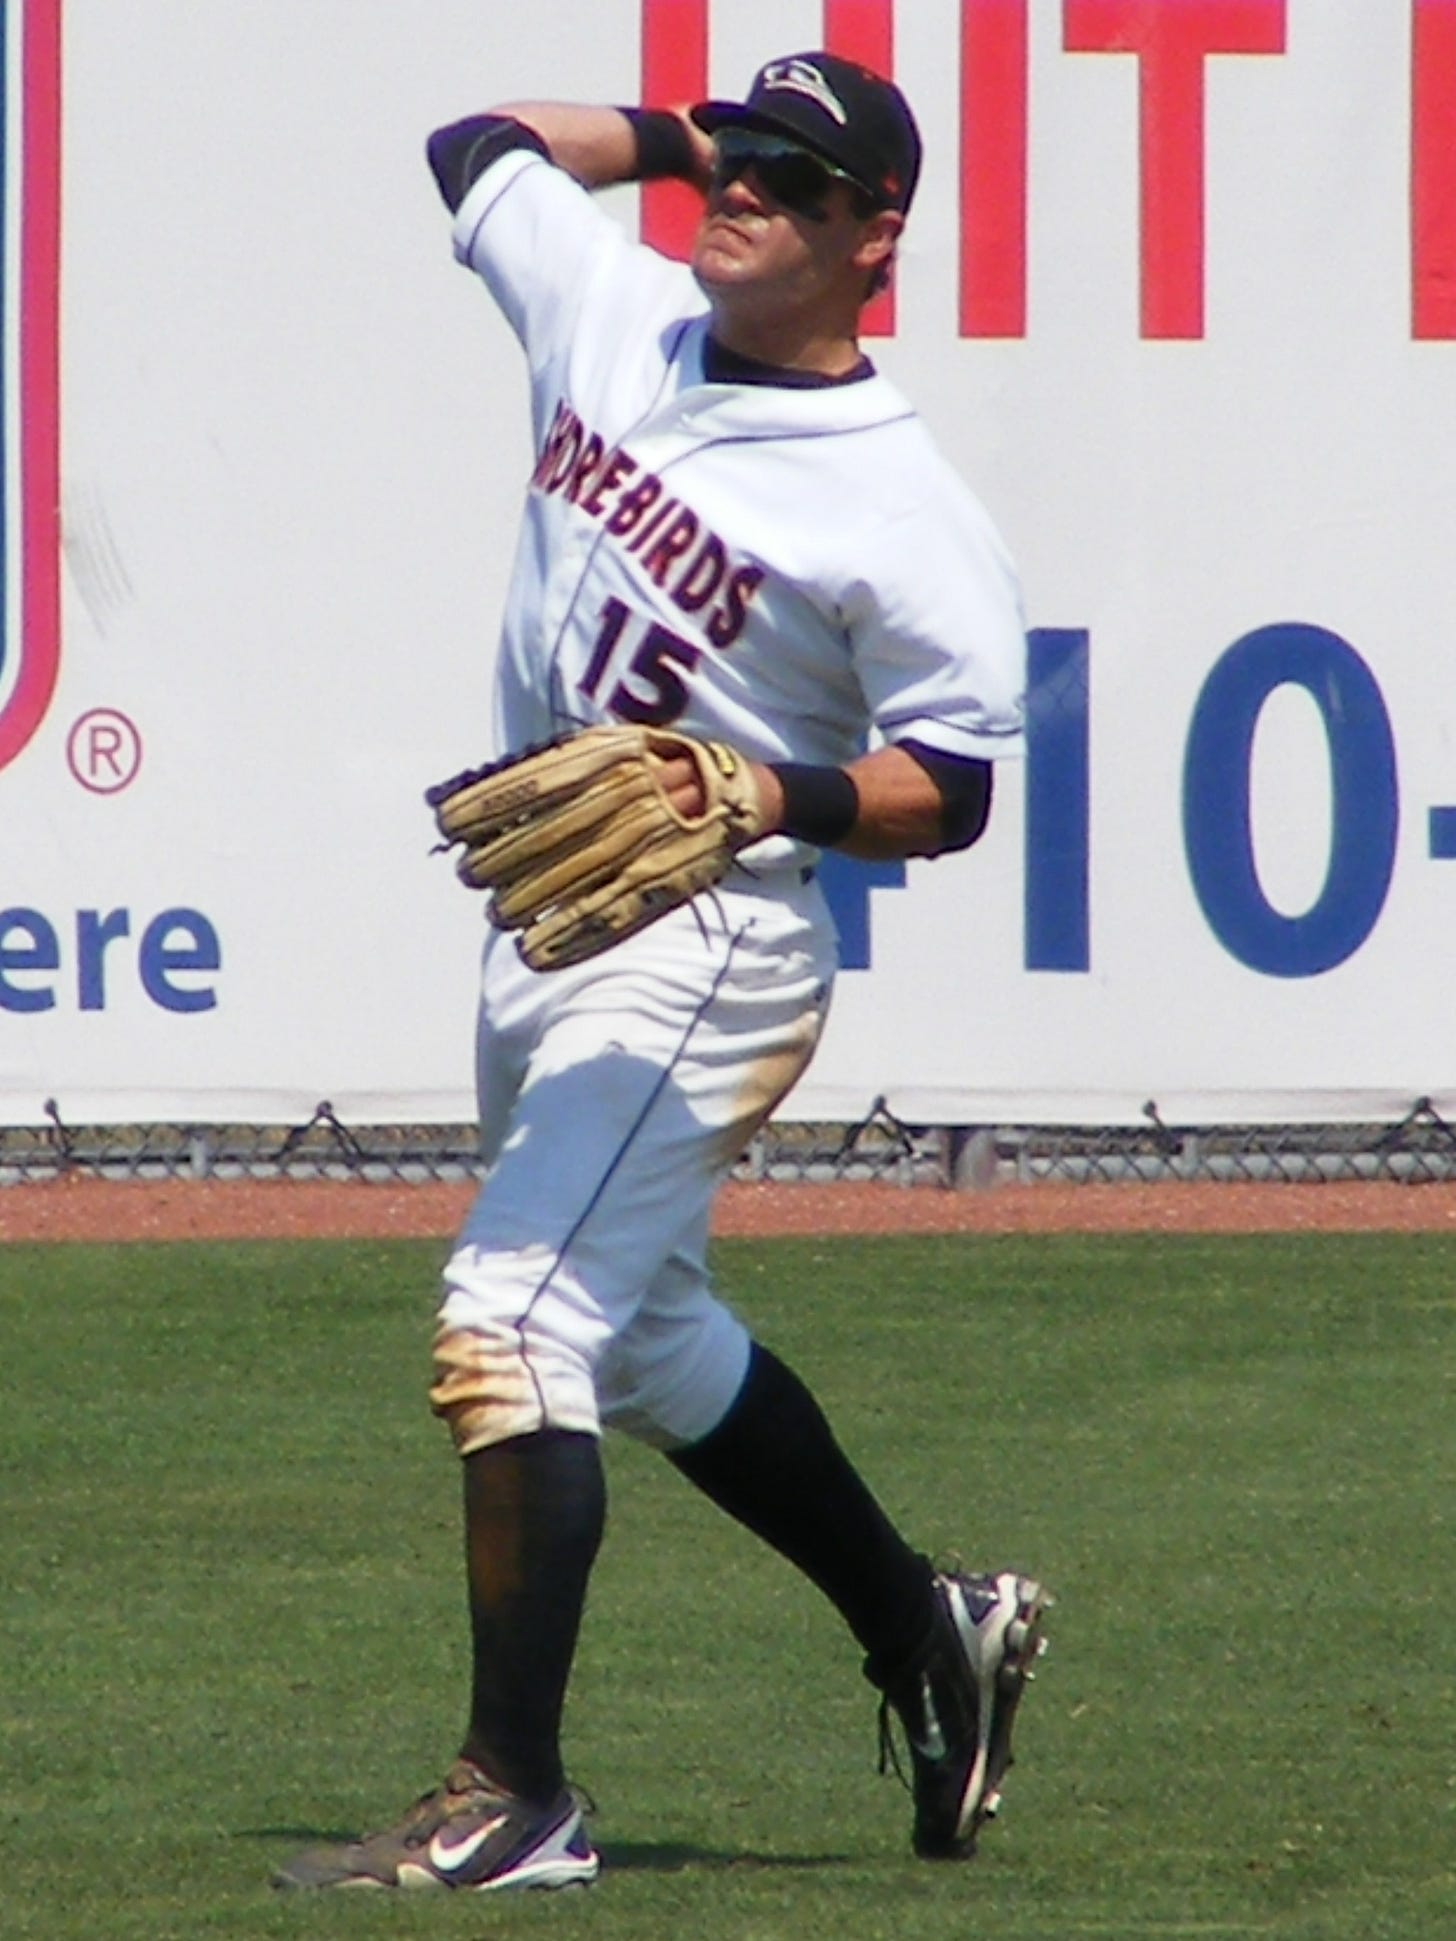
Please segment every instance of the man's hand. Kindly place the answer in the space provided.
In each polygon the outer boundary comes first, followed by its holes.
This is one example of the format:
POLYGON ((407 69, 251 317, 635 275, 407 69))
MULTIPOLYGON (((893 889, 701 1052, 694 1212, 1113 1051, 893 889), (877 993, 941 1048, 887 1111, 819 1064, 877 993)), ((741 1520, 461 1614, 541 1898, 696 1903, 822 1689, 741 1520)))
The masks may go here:
POLYGON ((738 851, 768 831, 757 789, 756 768, 726 744, 644 727, 603 725, 451 778, 426 794, 446 846, 461 846, 456 871, 467 885, 490 892, 490 918, 500 928, 516 931, 522 958, 536 971, 575 964, 604 951, 722 879, 738 851))
POLYGON ((706 193, 711 178, 714 156, 712 139, 691 120, 689 106, 674 103, 671 110, 683 123, 691 143, 694 160, 693 174, 688 178, 696 188, 706 193))
MULTIPOLYGON (((675 813, 690 819, 703 815, 707 807, 701 772, 696 764, 681 755, 660 762, 658 771, 661 785, 675 813)), ((765 830, 776 829, 783 807, 783 791, 778 778, 771 767, 751 761, 748 765, 755 785, 765 830)))

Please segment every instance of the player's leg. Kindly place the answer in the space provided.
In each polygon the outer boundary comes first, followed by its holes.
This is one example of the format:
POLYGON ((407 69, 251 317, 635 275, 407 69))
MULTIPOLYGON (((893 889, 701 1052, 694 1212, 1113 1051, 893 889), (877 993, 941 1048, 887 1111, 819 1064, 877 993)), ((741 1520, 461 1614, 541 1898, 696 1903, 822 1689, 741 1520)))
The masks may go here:
MULTIPOLYGON (((436 1346, 435 1408, 451 1425, 462 1461, 466 1572, 472 1649, 470 1705, 464 1743, 440 1786, 425 1794, 399 1823, 367 1839, 305 1852, 275 1877, 280 1887, 443 1885, 474 1890, 587 1883, 598 1871, 577 1801, 565 1784, 559 1746, 561 1710, 587 1582, 604 1527, 605 1493, 584 1328, 564 1327, 557 1343, 550 1312, 529 1316, 542 1265, 518 1246, 491 1272, 491 1215, 481 1193, 452 1258, 436 1346), (451 1318, 451 1274, 461 1260, 474 1293, 451 1318)), ((553 1092, 523 1111, 544 1021, 491 995, 488 978, 477 1045, 481 1148, 489 1179, 498 1176, 507 1140, 538 1144, 553 1092)), ((552 1208, 551 1168, 535 1183, 519 1165, 511 1168, 522 1209, 543 1246, 560 1245, 572 1217, 552 1208)), ((576 1152, 603 1118, 588 1116, 576 1152)), ((508 942, 486 952, 500 970, 508 942)))
MULTIPOLYGON (((520 1082, 506 1136, 446 1271, 433 1398, 464 1458, 474 1673, 464 1756, 506 1789, 545 1804, 565 1783, 558 1744, 562 1707, 586 1584, 601 1530, 604 1497, 594 1432, 616 1342, 651 1330, 641 1302, 666 1260, 705 1247, 710 1196, 729 1149, 740 1150, 746 1115, 758 1116, 802 1067, 816 1038, 825 996, 824 966, 813 952, 767 954, 724 926, 707 938, 687 912, 613 957, 614 970, 571 981, 522 973, 512 959, 496 975, 492 1015, 508 1024, 536 1004, 550 1007, 520 1082), (731 1070, 736 1130, 724 1127, 715 1073, 731 1070)), ((741 1328, 714 1302, 691 1353, 690 1422, 719 1418, 742 1382, 741 1328)), ((485 1033, 482 1092, 492 1093, 494 1032, 485 1033)), ((757 898, 742 927, 766 923, 757 898)))
MULTIPOLYGON (((724 1126, 701 1106, 692 1049, 719 1007, 733 1020, 743 1015, 731 998, 740 961, 757 993, 736 1086, 744 1099, 758 1098, 772 1075, 803 1065, 822 1008, 823 978, 807 959, 793 978, 775 961, 777 997, 764 1003, 765 966, 725 931, 707 937, 689 912, 620 947, 609 971, 536 978, 498 948, 488 969, 481 1080, 499 1137, 490 1170, 446 1270, 432 1397, 464 1460, 474 1670, 471 1717, 460 1762, 404 1823, 373 1840, 294 1863, 291 1884, 404 1883, 418 1876, 451 1886, 553 1885, 590 1877, 596 1865, 561 1777, 559 1722, 583 1596, 602 1523, 595 1371, 684 1230, 699 1227, 724 1156, 724 1126), (503 1121, 496 1081, 515 1091, 503 1121)), ((714 1413, 725 1407, 742 1368, 720 1394, 714 1413)))
POLYGON ((767 1348, 755 1343, 741 1388, 722 1420, 702 1439, 668 1454, 675 1467, 718 1506, 793 1563, 832 1601, 863 1651, 878 1660, 896 1663, 914 1654, 933 1621, 934 1585, 932 1565, 902 1537, 834 1436, 816 1399, 798 1376, 767 1348))
POLYGON ((461 1754, 505 1791, 538 1805, 548 1805, 566 1785, 559 1744, 562 1712, 587 1584, 604 1529, 606 1496, 598 1438, 581 1432, 546 1429, 477 1450, 462 1461, 467 1582, 472 1650, 471 1706, 461 1754))
MULTIPOLYGON (((801 1569, 834 1602, 865 1654, 865 1671, 886 1697, 881 1726, 893 1710, 909 1739, 916 1807, 915 1845, 927 1857, 969 1853, 979 1824, 996 1810, 1000 1780, 1010 1760, 1010 1726, 1031 1664, 1039 1648, 1043 1592, 1034 1581, 1008 1571, 982 1577, 939 1571, 901 1536, 837 1441, 817 1401, 793 1371, 740 1330, 732 1346, 723 1338, 730 1321, 712 1295, 706 1272, 706 1219, 664 1265, 625 1333, 616 1340, 598 1375, 604 1419, 667 1451, 681 1472, 717 1504, 801 1569)), ((701 1113, 723 1115, 734 1156, 752 1128, 731 1116, 740 1099, 730 1025, 720 1018, 696 1045, 690 1082, 701 1113)), ((738 999, 738 1026, 746 1025, 753 1002, 751 979, 738 999)), ((755 1107, 765 1117, 777 1100, 760 1092, 755 1107)))
POLYGON ((799 1377, 749 1333, 712 1292, 707 1265, 707 1217, 698 1232, 684 1240, 653 1280, 628 1330, 612 1346, 597 1375, 603 1423, 663 1450, 681 1473, 715 1503, 801 1570, 835 1605, 864 1652, 889 1663, 911 1655, 934 1620, 933 1574, 930 1563, 905 1542, 840 1446, 818 1404, 799 1377))
MULTIPOLYGON (((560 1796, 565 1783, 559 1750, 560 1722, 587 1581, 605 1527, 606 1495, 597 1434, 584 1413, 574 1415, 579 1427, 540 1427, 533 1415, 510 1434, 509 1376, 495 1396, 507 1419, 490 1422, 483 1445, 461 1455, 466 1571, 472 1657, 470 1705, 461 1757, 513 1796, 544 1806, 560 1796)), ((481 1004, 476 1053, 481 1157, 488 1171, 497 1165, 530 1073, 539 1029, 516 1006, 502 1018, 499 999, 481 1004)), ((461 1374, 468 1381, 473 1358, 459 1336, 452 1345, 443 1325, 437 1345, 437 1392, 461 1374)), ((538 1213, 543 1238, 557 1215, 538 1213)), ((511 964, 508 989, 519 975, 511 964)))
POLYGON ((685 1204, 678 1151, 702 1137, 671 1083, 674 1054, 691 1018, 646 1017, 634 1008, 624 964, 615 994, 599 978, 573 986, 520 971, 512 958, 498 976, 495 1012, 509 1023, 535 1004, 543 1011, 503 1143, 445 1271, 432 1398, 462 1457, 472 1657, 471 1703, 461 1756, 504 1793, 552 1814, 564 1799, 561 1718, 584 1600, 605 1517, 605 1493, 598 1442, 596 1366, 636 1309, 644 1279, 674 1242, 685 1204))
MULTIPOLYGON (((708 1207, 704 1198, 701 1216, 660 1270, 598 1372, 604 1418, 667 1449, 682 1473, 717 1504, 794 1563, 832 1600, 862 1647, 877 1662, 898 1664, 916 1649, 936 1618, 932 1566, 904 1541, 840 1447, 809 1389, 775 1356, 749 1337, 712 1295, 707 1268, 708 1207)), ((763 1045, 784 1042, 759 1019, 778 1021, 779 987, 789 966, 817 964, 807 940, 823 922, 817 889, 805 885, 790 903, 763 909, 744 945, 744 971, 694 1036, 680 1079, 699 1119, 723 1128, 716 1155, 721 1174, 806 1067, 818 1035, 818 1008, 811 1031, 788 1037, 794 1055, 776 1060, 763 1056, 763 1045)), ((734 898, 729 910, 753 909, 753 898, 734 898)))
POLYGON ((688 1249, 667 1262, 627 1334, 614 1347, 601 1372, 603 1420, 666 1452, 677 1468, 715 1503, 801 1570, 834 1604, 865 1653, 864 1673, 881 1692, 881 1760, 894 1757, 888 1724, 893 1713, 905 1733, 915 1807, 912 1844, 926 1858, 964 1858, 972 1852, 979 1827, 998 1810, 1016 1710, 1042 1643, 1041 1620, 1048 1599, 1037 1582, 1011 1570, 981 1575, 937 1570, 901 1536, 839 1444, 816 1400, 798 1377, 761 1344, 755 1344, 710 1294, 703 1254, 688 1249), (725 1408, 724 1370, 743 1370, 725 1408), (729 1328, 739 1329, 736 1347, 728 1347, 729 1328))
POLYGON ((892 1710, 905 1730, 915 1802, 913 1846, 925 1858, 964 1858, 972 1852, 979 1826, 999 1809, 1001 1781, 1010 1762, 1013 1715, 1042 1644, 1041 1619, 1047 1600, 1040 1584, 1013 1571, 979 1575, 936 1570, 899 1533, 837 1441, 815 1398, 796 1375, 761 1345, 754 1346, 741 1390, 721 1422, 698 1442, 669 1453, 676 1467, 719 1506, 791 1561, 834 1603, 865 1653, 864 1673, 882 1693, 882 1757, 894 1757, 887 1731, 892 1710))

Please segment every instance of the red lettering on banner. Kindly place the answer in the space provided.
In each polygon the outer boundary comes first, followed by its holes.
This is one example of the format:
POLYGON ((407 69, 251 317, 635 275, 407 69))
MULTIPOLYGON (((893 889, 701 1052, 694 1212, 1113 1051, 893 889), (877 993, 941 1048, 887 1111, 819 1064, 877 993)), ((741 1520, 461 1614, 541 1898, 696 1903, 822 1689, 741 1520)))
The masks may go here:
POLYGON ((1024 337, 1027 325, 1028 0, 961 0, 961 56, 962 121, 960 163, 961 224, 960 333, 968 337, 1024 337))
POLYGON ((1412 178, 1411 182, 1412 334, 1417 339, 1456 339, 1456 0, 1414 0, 1412 23, 1412 178))
MULTIPOLYGON (((653 107, 679 106, 700 101, 708 95, 708 28, 709 0, 642 0, 641 101, 653 107)), ((682 181, 666 180, 644 184, 642 191, 641 237, 644 242, 679 261, 688 259, 702 212, 702 198, 694 188, 682 181)))
MULTIPOLYGON (((893 74, 894 0, 824 0, 824 48, 887 77, 893 74)), ((893 335, 896 326, 894 290, 886 290, 875 297, 861 314, 861 336, 882 337, 893 335)))
POLYGON ((1140 62, 1141 302, 1142 335, 1148 338, 1199 338, 1204 328, 1204 62, 1214 54, 1281 54, 1285 51, 1286 0, 1064 0, 1064 47, 1071 52, 1133 52, 1140 62))

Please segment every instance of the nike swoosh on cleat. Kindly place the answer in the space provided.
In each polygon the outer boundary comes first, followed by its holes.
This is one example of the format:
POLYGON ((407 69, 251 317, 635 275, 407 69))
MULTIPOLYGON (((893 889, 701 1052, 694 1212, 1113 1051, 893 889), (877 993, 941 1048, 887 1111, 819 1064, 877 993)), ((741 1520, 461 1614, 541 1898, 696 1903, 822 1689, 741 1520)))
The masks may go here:
POLYGON ((439 1833, 432 1837, 429 1848, 429 1858, 432 1865, 442 1873, 457 1873, 465 1867, 495 1831, 506 1824, 509 1816, 505 1813, 494 1816, 457 1842, 446 1844, 439 1833))
POLYGON ((912 1745, 927 1761, 936 1762, 946 1757, 947 1747, 943 1732, 934 1703, 928 1678, 922 1677, 922 1690, 925 1730, 923 1737, 910 1739, 912 1745))

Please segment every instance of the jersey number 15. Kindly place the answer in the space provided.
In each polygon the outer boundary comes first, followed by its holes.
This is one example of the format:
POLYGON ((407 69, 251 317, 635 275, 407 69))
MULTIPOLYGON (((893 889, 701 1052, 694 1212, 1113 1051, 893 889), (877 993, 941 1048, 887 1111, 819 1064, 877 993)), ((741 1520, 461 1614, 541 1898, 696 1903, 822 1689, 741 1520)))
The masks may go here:
POLYGON ((690 671, 700 661, 702 650, 656 622, 649 624, 627 667, 603 702, 603 694, 617 649, 632 614, 623 602, 612 596, 603 606, 601 629, 579 687, 585 696, 625 720, 648 726, 664 726, 682 715, 689 702, 688 690, 679 670, 690 671))

